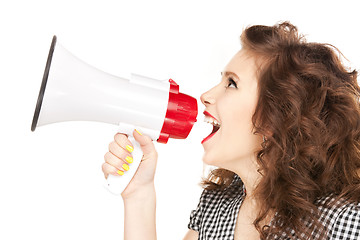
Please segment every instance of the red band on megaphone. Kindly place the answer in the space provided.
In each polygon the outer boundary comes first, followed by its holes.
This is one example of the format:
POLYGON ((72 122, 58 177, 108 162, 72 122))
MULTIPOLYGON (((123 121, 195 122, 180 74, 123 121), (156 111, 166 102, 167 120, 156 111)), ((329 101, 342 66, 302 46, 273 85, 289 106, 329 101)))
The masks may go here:
POLYGON ((196 99, 183 93, 179 93, 179 86, 176 82, 169 78, 170 85, 168 106, 163 126, 158 140, 157 141, 161 143, 167 143, 169 138, 182 139, 186 138, 189 134, 194 124, 197 120, 196 119, 198 111, 197 108, 197 103, 196 99))

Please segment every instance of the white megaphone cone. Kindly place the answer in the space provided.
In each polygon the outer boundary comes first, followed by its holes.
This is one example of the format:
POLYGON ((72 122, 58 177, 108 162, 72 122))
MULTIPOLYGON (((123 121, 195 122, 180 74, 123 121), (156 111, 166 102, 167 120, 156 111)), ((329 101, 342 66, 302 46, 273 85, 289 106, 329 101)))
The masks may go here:
POLYGON ((39 94, 31 128, 33 132, 37 127, 57 122, 72 121, 95 121, 119 125, 119 132, 127 134, 134 147, 132 168, 122 176, 117 177, 109 175, 106 185, 112 193, 119 194, 123 191, 131 180, 141 162, 142 154, 141 148, 132 135, 135 128, 152 139, 165 144, 169 138, 186 138, 190 132, 196 119, 197 113, 197 102, 195 98, 179 92, 179 86, 172 79, 161 81, 133 74, 130 80, 114 76, 99 70, 89 65, 77 58, 56 42, 56 36, 54 36, 52 42, 39 94))

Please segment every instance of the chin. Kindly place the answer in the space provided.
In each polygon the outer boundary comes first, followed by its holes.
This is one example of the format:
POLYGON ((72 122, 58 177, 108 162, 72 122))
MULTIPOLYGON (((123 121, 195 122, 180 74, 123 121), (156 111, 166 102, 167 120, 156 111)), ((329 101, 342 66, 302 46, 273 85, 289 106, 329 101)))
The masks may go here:
POLYGON ((215 156, 205 152, 202 159, 203 163, 204 163, 208 165, 215 166, 213 167, 225 168, 223 159, 224 160, 221 156, 215 156), (220 160, 222 161, 219 161, 220 160))
POLYGON ((216 162, 217 162, 215 157, 211 156, 211 154, 205 152, 202 159, 203 162, 208 165, 217 166, 216 162))

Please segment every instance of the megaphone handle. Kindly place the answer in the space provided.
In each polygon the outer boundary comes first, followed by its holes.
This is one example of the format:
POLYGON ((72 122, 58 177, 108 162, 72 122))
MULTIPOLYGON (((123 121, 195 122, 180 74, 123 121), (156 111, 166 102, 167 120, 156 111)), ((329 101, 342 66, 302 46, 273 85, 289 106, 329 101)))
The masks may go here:
POLYGON ((116 195, 120 195, 124 190, 130 182, 135 174, 141 162, 143 155, 140 145, 134 138, 131 132, 131 136, 129 133, 128 137, 132 144, 134 148, 133 152, 132 153, 133 159, 133 163, 131 163, 130 168, 128 171, 126 171, 124 175, 120 176, 108 175, 107 182, 106 180, 105 186, 110 192, 116 195))

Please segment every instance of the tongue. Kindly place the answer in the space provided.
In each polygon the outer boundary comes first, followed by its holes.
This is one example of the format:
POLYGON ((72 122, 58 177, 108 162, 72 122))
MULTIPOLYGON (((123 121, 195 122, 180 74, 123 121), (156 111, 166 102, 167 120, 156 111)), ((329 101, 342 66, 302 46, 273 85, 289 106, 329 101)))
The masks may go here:
POLYGON ((220 127, 213 126, 213 129, 210 135, 218 131, 220 127))

